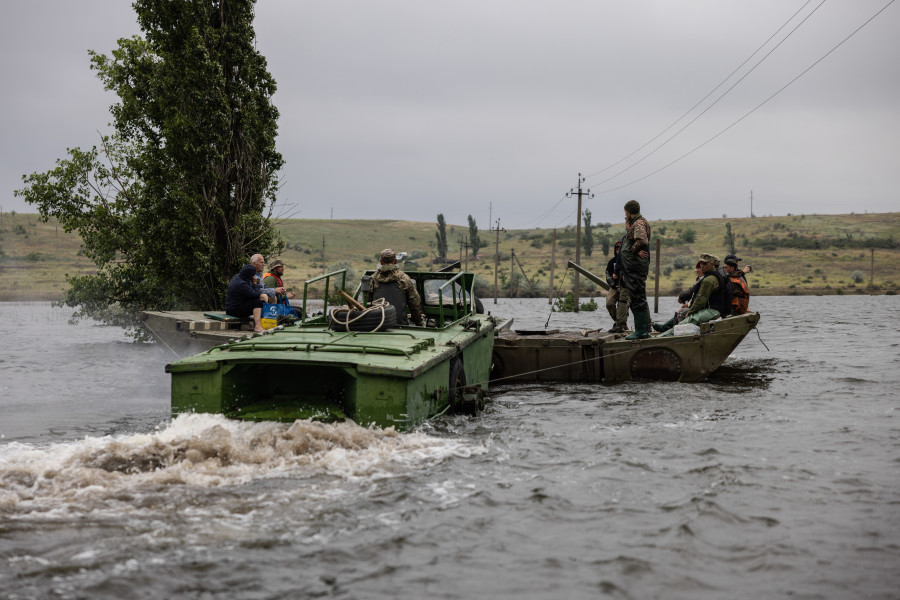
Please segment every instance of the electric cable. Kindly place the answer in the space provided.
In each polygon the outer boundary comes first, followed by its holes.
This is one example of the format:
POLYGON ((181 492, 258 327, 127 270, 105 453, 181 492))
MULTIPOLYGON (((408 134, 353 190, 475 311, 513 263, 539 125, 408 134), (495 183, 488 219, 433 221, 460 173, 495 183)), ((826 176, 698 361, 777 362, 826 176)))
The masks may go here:
POLYGON ((840 47, 889 7, 896 0, 890 0, 887 4, 837 44, 803 71, 755 107, 710 138, 674 160, 644 176, 622 185, 597 192, 597 195, 619 190, 644 180, 679 162, 718 138, 766 104, 816 66, 840 47))

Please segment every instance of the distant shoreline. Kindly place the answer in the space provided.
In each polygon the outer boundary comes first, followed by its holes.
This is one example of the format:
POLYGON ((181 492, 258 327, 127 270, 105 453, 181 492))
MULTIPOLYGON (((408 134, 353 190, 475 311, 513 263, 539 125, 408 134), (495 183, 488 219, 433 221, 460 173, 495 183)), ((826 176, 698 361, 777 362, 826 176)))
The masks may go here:
MULTIPOLYGON (((769 288, 757 291, 751 291, 751 297, 756 296, 858 296, 871 295, 875 296, 888 295, 897 295, 893 290, 877 290, 873 293, 869 293, 865 286, 861 286, 852 291, 848 291, 844 288, 837 288, 843 290, 839 294, 836 289, 807 289, 769 288)), ((44 293, 36 294, 30 294, 25 290, 7 290, 0 293, 0 302, 55 302, 62 299, 63 293, 51 294, 44 293)), ((580 299, 585 300, 602 297, 601 295, 581 292, 580 299)), ((675 298, 678 293, 661 293, 659 298, 675 298)), ((648 301, 654 298, 652 293, 648 295, 648 301)), ((510 297, 498 294, 498 298, 508 298, 510 297)), ((513 297, 517 299, 529 299, 520 297, 513 297)), ((492 295, 484 298, 492 298, 492 295)))

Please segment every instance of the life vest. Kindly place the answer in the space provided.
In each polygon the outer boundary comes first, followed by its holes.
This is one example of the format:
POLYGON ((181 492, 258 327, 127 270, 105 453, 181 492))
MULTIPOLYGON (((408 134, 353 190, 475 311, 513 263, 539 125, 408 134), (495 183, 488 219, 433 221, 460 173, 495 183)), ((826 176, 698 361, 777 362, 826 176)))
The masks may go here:
POLYGON ((269 272, 267 272, 261 277, 264 282, 265 278, 270 277, 270 276, 275 278, 277 282, 277 286, 274 287, 284 287, 283 281, 278 276, 273 273, 269 272))
MULTIPOLYGON (((268 272, 263 274, 262 278, 260 280, 260 284, 264 285, 264 279, 270 276, 275 278, 277 282, 277 285, 273 287, 284 287, 283 281, 278 276, 270 272, 268 272)), ((287 303, 287 295, 276 294, 276 303, 287 303)))
POLYGON ((708 302, 708 307, 717 310, 723 318, 731 314, 732 298, 732 288, 730 279, 726 277, 718 270, 713 270, 705 276, 715 276, 718 282, 718 286, 716 290, 711 293, 708 302))
POLYGON ((373 294, 373 300, 384 298, 387 302, 395 307, 397 324, 400 325, 409 325, 407 314, 407 300, 405 292, 401 289, 398 282, 394 281, 388 282, 376 282, 377 286, 373 294))
POLYGON ((728 278, 732 287, 732 313, 737 315, 747 313, 749 309, 749 288, 743 273, 739 271, 734 271, 728 278))

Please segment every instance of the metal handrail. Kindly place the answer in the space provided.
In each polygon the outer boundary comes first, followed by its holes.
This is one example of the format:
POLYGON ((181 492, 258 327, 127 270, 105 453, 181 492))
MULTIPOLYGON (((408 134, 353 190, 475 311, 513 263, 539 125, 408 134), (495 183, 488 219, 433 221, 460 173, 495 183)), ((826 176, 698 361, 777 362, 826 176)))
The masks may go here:
POLYGON ((304 282, 303 299, 301 318, 301 322, 305 322, 307 317, 306 313, 308 293, 308 286, 320 280, 325 279, 325 286, 323 304, 324 302, 323 315, 327 314, 328 307, 329 287, 331 278, 339 274, 342 275, 340 289, 345 289, 346 283, 346 275, 347 269, 343 269, 322 275, 304 282))

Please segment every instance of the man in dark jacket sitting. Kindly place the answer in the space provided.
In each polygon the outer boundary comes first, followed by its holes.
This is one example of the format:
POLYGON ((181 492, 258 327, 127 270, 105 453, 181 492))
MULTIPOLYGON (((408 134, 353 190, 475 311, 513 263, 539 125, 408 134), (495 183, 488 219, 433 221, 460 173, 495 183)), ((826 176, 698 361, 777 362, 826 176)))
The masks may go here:
POLYGON ((260 292, 259 286, 253 281, 257 274, 256 267, 250 263, 242 267, 238 274, 232 277, 228 285, 226 296, 225 308, 228 315, 242 318, 252 316, 254 321, 254 331, 263 333, 264 329, 261 324, 261 313, 263 304, 267 298, 266 294, 260 292))

